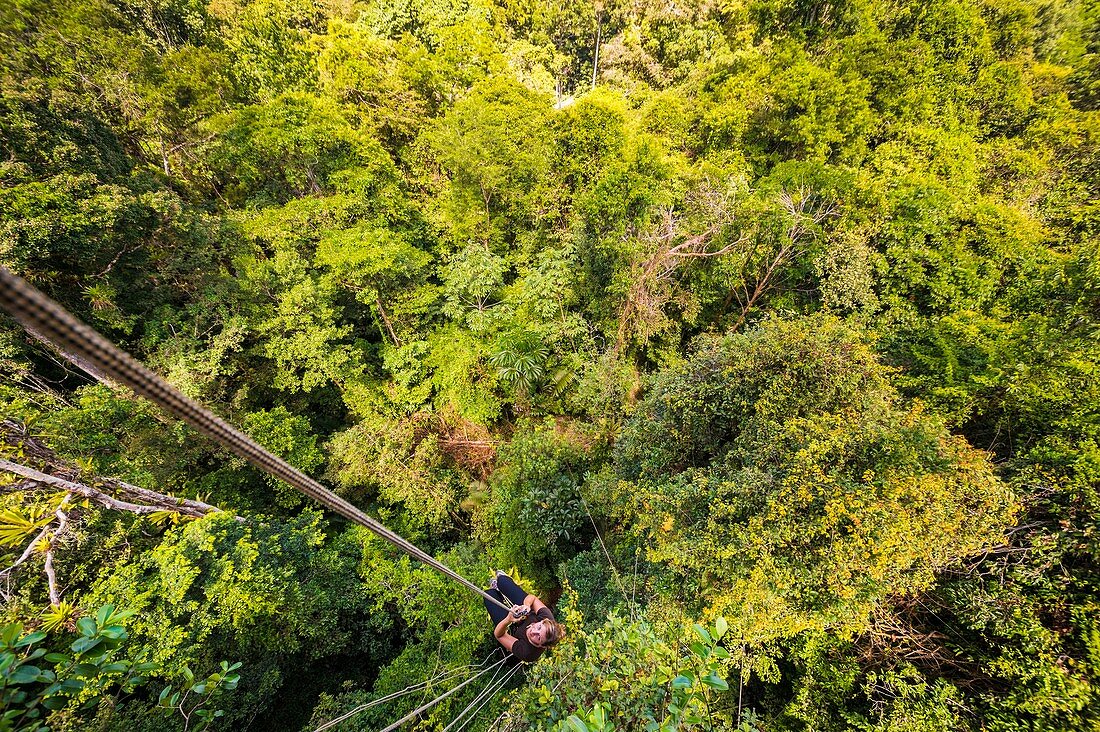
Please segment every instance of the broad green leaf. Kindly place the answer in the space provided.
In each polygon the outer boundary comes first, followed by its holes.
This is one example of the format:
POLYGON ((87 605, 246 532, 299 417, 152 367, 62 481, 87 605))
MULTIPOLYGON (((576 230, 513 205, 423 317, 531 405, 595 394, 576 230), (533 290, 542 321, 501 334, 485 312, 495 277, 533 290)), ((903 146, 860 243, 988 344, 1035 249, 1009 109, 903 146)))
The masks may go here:
POLYGON ((694 684, 694 680, 688 676, 683 674, 680 674, 673 679, 672 684, 672 689, 680 689, 689 688, 694 684))
POLYGON ((701 678, 702 683, 703 683, 709 687, 721 691, 728 690, 729 687, 727 682, 714 674, 713 673, 701 678))
POLYGON ((41 631, 35 631, 19 639, 14 645, 15 648, 22 648, 37 643, 46 638, 46 633, 41 631))
POLYGON ((570 715, 567 720, 575 732, 589 732, 589 729, 585 722, 575 715, 570 715))
POLYGON ((715 624, 716 638, 720 639, 725 635, 729 628, 728 623, 722 615, 716 618, 715 624))

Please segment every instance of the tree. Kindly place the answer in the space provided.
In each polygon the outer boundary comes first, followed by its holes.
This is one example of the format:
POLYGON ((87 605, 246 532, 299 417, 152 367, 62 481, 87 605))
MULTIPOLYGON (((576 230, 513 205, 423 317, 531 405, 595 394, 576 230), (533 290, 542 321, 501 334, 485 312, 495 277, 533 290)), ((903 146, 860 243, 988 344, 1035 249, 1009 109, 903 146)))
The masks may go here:
POLYGON ((429 139, 439 161, 450 175, 450 222, 455 242, 479 241, 486 245, 495 245, 503 239, 510 239, 516 227, 537 222, 539 197, 545 185, 550 161, 549 102, 505 77, 493 77, 478 84, 442 118, 429 139))
POLYGON ((1015 507, 1010 490, 994 476, 988 457, 950 434, 918 405, 903 405, 887 382, 887 373, 856 333, 832 318, 815 317, 799 321, 766 323, 746 335, 705 341, 696 356, 660 375, 616 445, 617 499, 622 502, 622 517, 646 533, 649 558, 667 565, 680 589, 673 596, 693 607, 729 617, 736 635, 755 643, 825 626, 855 630, 865 628, 871 611, 890 596, 927 589, 936 570, 999 541, 1015 507))

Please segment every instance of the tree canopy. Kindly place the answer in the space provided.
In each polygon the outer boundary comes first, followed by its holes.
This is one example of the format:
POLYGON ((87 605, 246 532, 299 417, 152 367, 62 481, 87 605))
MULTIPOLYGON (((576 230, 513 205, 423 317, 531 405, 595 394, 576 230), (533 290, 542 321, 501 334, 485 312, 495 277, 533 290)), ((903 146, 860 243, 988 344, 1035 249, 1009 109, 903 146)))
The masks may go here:
MULTIPOLYGON (((744 3, 472 0, 14 0, 0 6, 0 262, 261 443, 480 585, 500 568, 557 610, 565 638, 533 667, 482 677, 422 714, 410 730, 717 730, 1087 731, 1100 725, 1100 345, 1100 5, 1094 0, 748 0, 744 3)), ((356 709, 330 730, 379 730, 486 666, 497 647, 480 598, 265 475, 0 315, 0 730, 313 730, 356 709)))

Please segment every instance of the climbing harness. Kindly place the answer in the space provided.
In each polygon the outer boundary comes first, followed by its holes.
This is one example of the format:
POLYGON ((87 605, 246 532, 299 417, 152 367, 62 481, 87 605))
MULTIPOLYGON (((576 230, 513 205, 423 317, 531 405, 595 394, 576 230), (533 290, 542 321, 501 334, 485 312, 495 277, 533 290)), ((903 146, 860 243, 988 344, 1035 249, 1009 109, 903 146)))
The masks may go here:
POLYGON ((35 331, 65 354, 83 359, 115 381, 126 386, 192 426, 200 432, 265 472, 281 480, 351 521, 364 527, 402 551, 470 589, 488 601, 506 610, 507 606, 330 490, 258 444, 249 437, 184 395, 135 359, 123 352, 94 330, 81 322, 58 304, 4 267, 0 267, 0 306, 30 331, 35 331))

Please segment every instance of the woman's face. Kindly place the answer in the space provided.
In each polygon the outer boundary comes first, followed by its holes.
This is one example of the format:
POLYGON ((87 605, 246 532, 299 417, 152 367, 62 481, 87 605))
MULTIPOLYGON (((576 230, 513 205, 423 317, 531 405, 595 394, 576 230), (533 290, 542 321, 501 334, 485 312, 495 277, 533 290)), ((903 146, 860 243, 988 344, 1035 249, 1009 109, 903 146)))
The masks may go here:
POLYGON ((526 634, 528 641, 537 646, 544 646, 548 631, 545 622, 540 620, 529 625, 526 630, 526 634))

